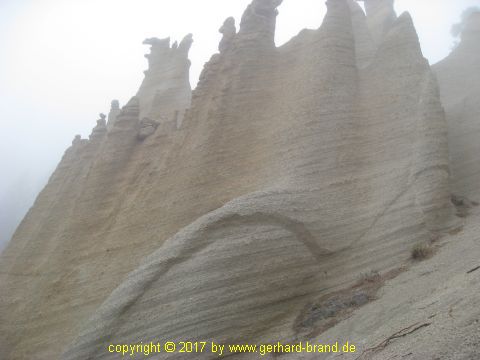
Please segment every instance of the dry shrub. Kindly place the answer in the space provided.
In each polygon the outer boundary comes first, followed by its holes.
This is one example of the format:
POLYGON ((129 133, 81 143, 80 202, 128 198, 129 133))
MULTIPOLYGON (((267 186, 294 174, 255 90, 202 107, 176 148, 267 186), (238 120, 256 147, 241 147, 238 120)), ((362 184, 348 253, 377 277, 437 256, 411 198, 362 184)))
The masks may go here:
POLYGON ((361 274, 358 282, 359 284, 376 283, 380 281, 381 281, 381 277, 380 273, 376 270, 371 270, 371 271, 364 273, 361 274))
POLYGON ((414 260, 421 260, 425 259, 429 257, 433 254, 433 249, 431 245, 427 244, 418 244, 414 246, 412 250, 411 255, 414 260))

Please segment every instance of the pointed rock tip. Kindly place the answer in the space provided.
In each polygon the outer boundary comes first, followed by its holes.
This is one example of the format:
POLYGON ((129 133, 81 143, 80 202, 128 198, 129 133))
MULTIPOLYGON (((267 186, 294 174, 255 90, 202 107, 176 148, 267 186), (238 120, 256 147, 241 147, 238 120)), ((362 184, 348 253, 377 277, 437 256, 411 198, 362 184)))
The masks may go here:
POLYGON ((398 31, 402 31, 402 29, 409 29, 413 31, 411 32, 416 34, 415 35, 418 39, 418 37, 414 23, 410 13, 406 11, 399 16, 394 20, 386 35, 387 36, 392 33, 397 33, 398 31))
POLYGON ((413 19, 409 11, 404 11, 398 18, 397 22, 407 22, 411 23, 412 26, 414 26, 413 19))
POLYGON ((226 18, 222 26, 219 31, 221 33, 223 33, 222 30, 223 29, 231 28, 236 26, 236 23, 234 17, 229 16, 231 17, 226 18))
POLYGON ((282 4, 283 0, 253 0, 251 4, 249 6, 254 12, 257 15, 268 17, 271 16, 271 12, 273 11, 274 15, 277 15, 278 13, 276 9, 282 4))
POLYGON ((415 25, 413 19, 411 15, 408 11, 405 11, 398 17, 397 18, 392 25, 390 31, 396 32, 397 31, 401 31, 401 29, 406 29, 410 30, 411 34, 418 40, 418 36, 415 25))
POLYGON ((423 55, 418 35, 411 16, 408 12, 404 12, 395 20, 388 31, 385 35, 380 46, 380 53, 387 51, 390 55, 398 59, 400 56, 404 61, 421 62, 427 62, 423 55))
POLYGON ((190 33, 183 38, 178 46, 178 49, 181 50, 189 50, 193 42, 193 35, 194 34, 190 33))
POLYGON ((224 22, 219 31, 223 36, 219 44, 218 48, 221 53, 228 49, 232 43, 233 39, 236 35, 236 31, 235 19, 232 17, 228 17, 224 22))
MULTIPOLYGON (((253 0, 247 7, 242 16, 240 24, 240 33, 252 32, 255 33, 267 33, 269 38, 274 36, 276 18, 278 14, 277 7, 281 4, 283 0, 253 0)), ((273 42, 272 38, 268 40, 273 42)))
POLYGON ((365 14, 361 6, 358 4, 359 0, 347 0, 347 4, 349 5, 351 11, 355 14, 360 13, 364 16, 365 16, 365 14))
POLYGON ((193 42, 193 35, 194 34, 190 33, 186 35, 185 35, 180 44, 181 45, 183 43, 189 42, 193 42))
POLYGON ((77 134, 72 141, 72 145, 76 145, 82 142, 82 140, 81 135, 77 134))
POLYGON ((150 38, 148 38, 144 40, 142 44, 146 45, 157 46, 170 47, 170 37, 165 38, 161 39, 154 37, 150 38))

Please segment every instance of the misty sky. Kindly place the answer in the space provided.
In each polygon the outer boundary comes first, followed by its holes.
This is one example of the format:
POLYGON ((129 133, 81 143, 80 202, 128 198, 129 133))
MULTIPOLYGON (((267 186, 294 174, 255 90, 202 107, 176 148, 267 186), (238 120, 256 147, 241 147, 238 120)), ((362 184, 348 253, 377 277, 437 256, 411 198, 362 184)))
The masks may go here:
MULTIPOLYGON (((227 16, 234 16, 238 24, 243 11, 251 0, 0 0, 0 164, 1 168, 0 187, 0 248, 11 236, 14 229, 48 178, 76 133, 87 137, 101 112, 108 113, 111 99, 119 99, 122 106, 135 94, 141 82, 146 65, 143 55, 149 49, 141 44, 146 37, 171 37, 172 41, 179 40, 189 33, 193 33, 195 41, 190 54, 192 62, 191 81, 193 88, 204 64, 216 50, 221 36, 217 31, 227 16)), ((448 54, 454 41, 450 33, 451 26, 459 21, 462 11, 467 7, 480 5, 480 0, 396 0, 397 13, 409 10, 415 22, 424 53, 433 65, 448 54)), ((305 28, 319 28, 325 13, 325 0, 284 0, 279 10, 276 41, 279 46, 305 28)))

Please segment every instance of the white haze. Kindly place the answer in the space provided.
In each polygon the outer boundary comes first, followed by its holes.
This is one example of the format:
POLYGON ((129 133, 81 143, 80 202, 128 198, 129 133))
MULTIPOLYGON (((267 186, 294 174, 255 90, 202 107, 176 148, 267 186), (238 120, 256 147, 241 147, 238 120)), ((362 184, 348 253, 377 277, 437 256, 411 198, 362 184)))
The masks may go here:
MULTIPOLYGON (((192 62, 191 81, 194 87, 204 64, 216 50, 220 37, 217 30, 228 16, 235 16, 238 25, 240 17, 250 0, 69 0, 0 0, 0 164, 2 171, 0 179, 0 249, 8 240, 59 161, 75 134, 88 135, 100 112, 108 112, 111 99, 119 99, 123 106, 135 93, 142 79, 146 63, 143 55, 148 49, 141 44, 144 38, 171 36, 172 40, 178 40, 188 33, 193 33, 195 41, 190 54, 192 62)), ((415 21, 425 55, 433 64, 444 57, 450 52, 454 40, 450 32, 452 25, 459 22, 462 10, 478 4, 478 0, 439 0, 433 1, 397 0, 397 12, 409 10, 415 21)), ((285 0, 280 9, 276 40, 278 45, 283 44, 305 27, 316 28, 321 24, 325 11, 324 0, 285 0)))

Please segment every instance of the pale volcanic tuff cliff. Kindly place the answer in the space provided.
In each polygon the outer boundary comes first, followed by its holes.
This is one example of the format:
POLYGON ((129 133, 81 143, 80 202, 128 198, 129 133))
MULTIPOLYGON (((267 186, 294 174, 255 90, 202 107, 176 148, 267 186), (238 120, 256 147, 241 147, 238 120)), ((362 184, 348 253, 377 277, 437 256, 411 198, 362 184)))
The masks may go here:
MULTIPOLYGON (((220 30, 223 35, 218 52, 206 65, 197 88, 192 93, 188 81, 190 36, 171 48, 168 40, 150 39, 149 69, 140 90, 119 113, 114 104, 108 124, 101 118, 88 141, 76 138, 0 259, 0 346, 5 359, 103 359, 114 357, 105 350, 107 344, 190 339, 231 343, 295 339, 318 332, 321 327, 316 321, 302 321, 307 306, 319 296, 350 286, 362 271, 374 268, 383 272, 402 266, 414 245, 457 225, 450 200, 447 127, 435 79, 427 61, 423 58, 412 20, 406 12, 397 18, 390 0, 367 0, 366 16, 355 1, 327 0, 327 14, 319 30, 305 30, 280 48, 274 45, 275 23, 280 0, 253 0, 243 15, 238 33, 233 20, 228 18, 220 30)), ((206 352, 197 358, 217 356, 206 352)))

